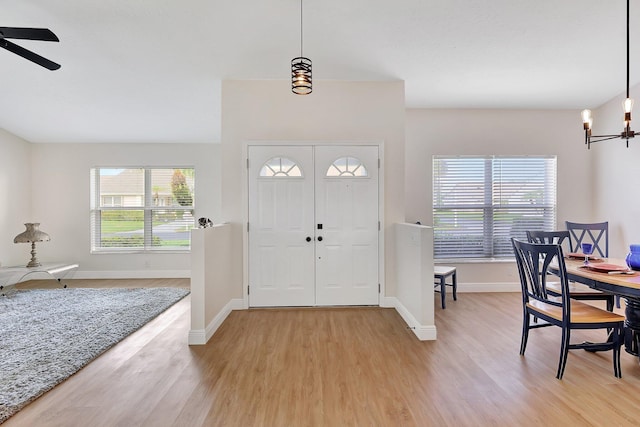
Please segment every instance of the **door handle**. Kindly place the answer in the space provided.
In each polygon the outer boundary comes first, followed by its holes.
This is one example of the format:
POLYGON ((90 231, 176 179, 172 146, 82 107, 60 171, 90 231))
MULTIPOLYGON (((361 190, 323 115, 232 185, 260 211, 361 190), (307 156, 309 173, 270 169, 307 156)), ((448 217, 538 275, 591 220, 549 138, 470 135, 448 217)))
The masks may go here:
POLYGON ((322 241, 323 239, 323 237, 322 236, 318 236, 317 239, 318 241, 322 241))
POLYGON ((313 239, 311 237, 307 236, 305 240, 308 242, 309 242, 313 239))

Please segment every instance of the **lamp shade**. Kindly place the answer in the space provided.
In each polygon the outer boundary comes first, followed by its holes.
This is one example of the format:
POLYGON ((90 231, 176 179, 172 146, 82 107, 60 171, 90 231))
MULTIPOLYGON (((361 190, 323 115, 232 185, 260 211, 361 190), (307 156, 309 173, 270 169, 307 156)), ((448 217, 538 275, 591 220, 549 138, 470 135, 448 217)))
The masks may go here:
POLYGON ((28 243, 37 242, 50 241, 50 236, 46 233, 40 230, 39 229, 40 223, 25 223, 26 230, 18 235, 14 238, 14 243, 28 243))
POLYGON ((305 57, 296 57, 291 62, 292 93, 300 95, 306 95, 312 93, 312 63, 310 59, 305 57))

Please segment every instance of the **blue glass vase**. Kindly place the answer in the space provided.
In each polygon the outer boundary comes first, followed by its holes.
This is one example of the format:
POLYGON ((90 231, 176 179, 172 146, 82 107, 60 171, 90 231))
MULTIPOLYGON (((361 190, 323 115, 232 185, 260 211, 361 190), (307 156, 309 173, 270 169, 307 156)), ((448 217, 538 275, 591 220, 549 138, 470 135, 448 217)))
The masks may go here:
POLYGON ((634 270, 640 270, 640 244, 631 244, 630 247, 630 253, 627 255, 626 260, 628 267, 634 270))

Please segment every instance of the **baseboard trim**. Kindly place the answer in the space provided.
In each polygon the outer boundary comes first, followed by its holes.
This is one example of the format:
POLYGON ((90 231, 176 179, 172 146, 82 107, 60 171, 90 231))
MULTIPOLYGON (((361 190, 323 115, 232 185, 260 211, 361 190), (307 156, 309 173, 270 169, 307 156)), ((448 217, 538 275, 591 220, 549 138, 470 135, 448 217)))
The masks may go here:
MULTIPOLYGON (((458 293, 464 293, 485 292, 489 293, 494 292, 521 292, 521 286, 519 282, 509 282, 507 283, 466 283, 462 284, 458 283, 457 290, 458 293)), ((447 294, 449 294, 451 290, 449 286, 446 290, 447 294)))
POLYGON ((191 278, 191 270, 132 270, 128 271, 122 270, 96 271, 83 271, 79 270, 65 278, 68 279, 126 279, 171 278, 191 278))
POLYGON ((244 304, 242 299, 233 299, 229 301, 207 326, 203 331, 202 329, 189 331, 188 342, 189 345, 203 345, 207 343, 231 312, 231 311, 244 309, 244 304))
POLYGON ((197 330, 190 330, 188 334, 188 345, 202 345, 206 344, 207 340, 206 339, 206 333, 204 329, 201 329, 197 330))
POLYGON ((397 299, 394 297, 386 297, 386 296, 380 298, 380 304, 379 302, 380 307, 387 308, 395 308, 397 299))
POLYGON ((420 341, 431 341, 437 339, 437 329, 435 325, 426 326, 422 325, 423 326, 413 328, 412 330, 416 336, 420 341))
POLYGON ((415 318, 397 298, 393 297, 385 297, 383 302, 381 299, 381 307, 384 301, 384 307, 395 308, 396 310, 403 319, 407 325, 407 328, 411 330, 418 339, 422 341, 429 340, 437 340, 437 329, 435 325, 421 325, 415 318))

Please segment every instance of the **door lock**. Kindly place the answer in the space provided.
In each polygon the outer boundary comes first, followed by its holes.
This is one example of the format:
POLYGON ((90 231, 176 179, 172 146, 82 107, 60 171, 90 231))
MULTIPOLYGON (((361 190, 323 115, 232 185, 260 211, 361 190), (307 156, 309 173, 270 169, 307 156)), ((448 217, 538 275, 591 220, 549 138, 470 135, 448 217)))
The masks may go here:
POLYGON ((311 237, 307 236, 305 240, 308 242, 309 242, 313 239, 311 237))
POLYGON ((322 241, 323 239, 323 237, 322 236, 318 236, 317 239, 318 241, 322 241))

